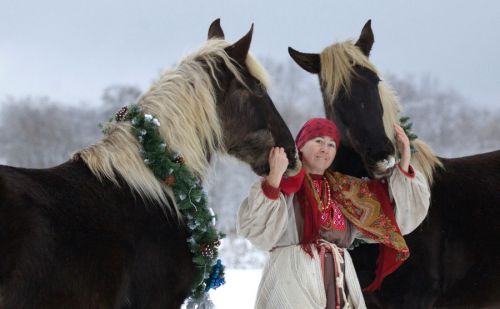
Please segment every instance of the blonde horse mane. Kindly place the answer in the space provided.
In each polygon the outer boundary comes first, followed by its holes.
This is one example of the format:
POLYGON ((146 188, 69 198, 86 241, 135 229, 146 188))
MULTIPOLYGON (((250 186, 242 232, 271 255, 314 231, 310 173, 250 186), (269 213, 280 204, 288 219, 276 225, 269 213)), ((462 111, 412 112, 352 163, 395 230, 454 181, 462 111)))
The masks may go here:
MULTIPOLYGON (((341 89, 345 89, 349 96, 352 76, 356 73, 354 69, 354 65, 359 65, 369 69, 381 77, 381 75, 370 61, 352 41, 347 41, 334 44, 324 49, 320 55, 321 63, 321 79, 328 99, 326 104, 332 104, 341 89)), ((399 123, 401 109, 398 97, 390 85, 383 81, 380 81, 378 87, 381 101, 384 112, 383 117, 384 128, 387 136, 395 146, 395 134, 393 126, 394 123, 399 123)), ((429 146, 419 139, 415 139, 412 143, 417 152, 412 155, 412 165, 426 176, 429 184, 433 183, 433 172, 438 167, 443 167, 441 162, 429 146)))
MULTIPOLYGON (((225 153, 222 130, 216 109, 215 89, 220 86, 216 73, 224 66, 244 85, 243 79, 238 69, 238 64, 228 56, 225 50, 230 44, 223 40, 208 40, 196 53, 186 56, 173 70, 165 72, 159 79, 137 102, 143 113, 156 116, 160 122, 159 132, 169 149, 174 152, 182 155, 189 170, 203 179, 206 175, 209 168, 208 155, 214 153, 225 153)), ((156 202, 163 206, 168 205, 166 195, 170 189, 155 177, 151 170, 145 165, 140 154, 141 146, 131 132, 131 125, 129 121, 110 124, 107 135, 100 141, 74 154, 73 159, 81 158, 99 180, 107 179, 118 185, 119 176, 129 185, 133 192, 137 192, 143 199, 156 202)), ((251 55, 247 55, 246 65, 251 74, 267 86, 267 76, 265 70, 251 55)))

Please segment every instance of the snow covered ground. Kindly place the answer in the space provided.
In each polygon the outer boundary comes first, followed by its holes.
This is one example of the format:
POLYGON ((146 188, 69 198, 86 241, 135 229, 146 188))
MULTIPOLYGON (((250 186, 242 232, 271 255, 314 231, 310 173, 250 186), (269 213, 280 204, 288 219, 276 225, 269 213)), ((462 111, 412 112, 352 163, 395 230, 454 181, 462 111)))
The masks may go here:
POLYGON ((253 309, 256 294, 261 275, 261 269, 225 269, 226 284, 215 290, 211 290, 210 297, 217 309, 253 309))
POLYGON ((253 308, 254 303, 257 290, 261 275, 261 269, 254 270, 244 269, 229 269, 225 270, 226 284, 217 289, 210 292, 213 301, 217 309, 232 309, 236 308, 243 309, 249 309, 253 308))

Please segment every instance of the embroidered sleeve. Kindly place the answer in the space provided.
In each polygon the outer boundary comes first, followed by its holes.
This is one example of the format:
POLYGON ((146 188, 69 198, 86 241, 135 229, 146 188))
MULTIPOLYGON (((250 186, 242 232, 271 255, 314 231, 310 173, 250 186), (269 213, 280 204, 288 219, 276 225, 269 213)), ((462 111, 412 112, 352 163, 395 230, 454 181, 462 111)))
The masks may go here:
POLYGON ((275 200, 279 198, 280 188, 276 188, 272 186, 264 179, 261 186, 264 195, 270 199, 275 200))
POLYGON ((399 164, 397 165, 399 170, 406 176, 410 178, 414 178, 415 177, 415 173, 413 168, 410 164, 408 170, 409 171, 404 171, 399 164))
POLYGON ((288 196, 299 191, 304 180, 305 174, 305 172, 303 168, 301 168, 298 173, 292 176, 283 177, 280 184, 281 192, 288 196))
POLYGON ((275 246, 286 231, 289 219, 288 213, 289 209, 285 197, 279 193, 278 199, 271 199, 267 197, 263 190, 261 180, 253 185, 247 198, 242 203, 238 212, 238 224, 237 228, 239 234, 249 240, 253 245, 262 250, 268 251, 275 246))

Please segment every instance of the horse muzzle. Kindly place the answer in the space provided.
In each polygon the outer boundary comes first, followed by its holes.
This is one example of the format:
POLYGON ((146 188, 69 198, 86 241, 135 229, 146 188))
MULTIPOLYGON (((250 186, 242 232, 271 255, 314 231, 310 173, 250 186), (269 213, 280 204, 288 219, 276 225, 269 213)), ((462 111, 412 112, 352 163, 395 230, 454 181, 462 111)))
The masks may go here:
POLYGON ((370 170, 375 178, 379 179, 388 176, 391 172, 396 163, 396 159, 393 155, 389 155, 384 159, 378 161, 373 164, 370 165, 370 170))

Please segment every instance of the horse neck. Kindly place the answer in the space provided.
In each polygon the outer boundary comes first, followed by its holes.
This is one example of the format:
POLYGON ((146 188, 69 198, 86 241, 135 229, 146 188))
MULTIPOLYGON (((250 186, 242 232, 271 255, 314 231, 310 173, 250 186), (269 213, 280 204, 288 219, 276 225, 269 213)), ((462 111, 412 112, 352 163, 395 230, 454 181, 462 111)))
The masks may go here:
POLYGON ((335 171, 352 176, 360 178, 363 177, 369 177, 367 170, 365 168, 360 155, 356 152, 350 147, 345 145, 341 145, 338 149, 334 162, 330 168, 335 171))

